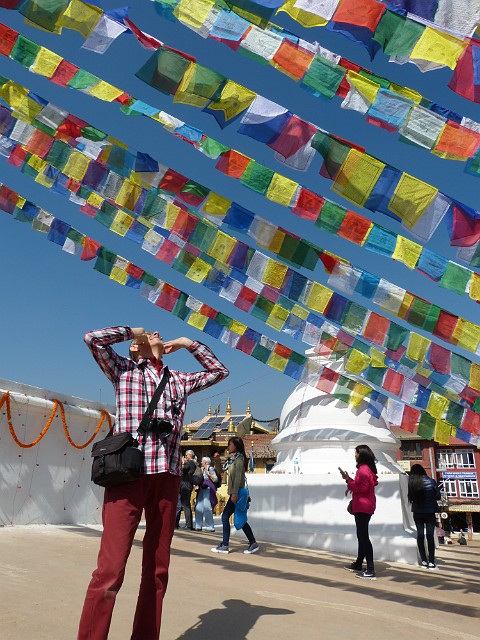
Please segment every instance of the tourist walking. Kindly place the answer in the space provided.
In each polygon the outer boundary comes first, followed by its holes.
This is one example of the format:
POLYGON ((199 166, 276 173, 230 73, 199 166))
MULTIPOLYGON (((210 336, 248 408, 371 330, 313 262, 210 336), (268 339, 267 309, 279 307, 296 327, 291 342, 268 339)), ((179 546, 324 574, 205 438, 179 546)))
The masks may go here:
POLYGON ((195 530, 200 531, 202 530, 212 532, 215 530, 213 516, 213 510, 217 503, 216 488, 216 484, 218 480, 217 475, 209 457, 203 457, 201 462, 203 474, 203 485, 198 489, 195 507, 195 530))
POLYGON ((152 397, 165 373, 163 357, 184 348, 192 354, 205 370, 189 373, 170 370, 167 384, 157 406, 150 430, 143 436, 139 436, 139 442, 144 452, 144 472, 134 481, 105 489, 102 514, 103 528, 97 567, 89 584, 79 625, 78 640, 107 640, 116 596, 122 585, 127 561, 141 516, 145 512, 146 526, 144 536, 141 581, 130 640, 154 640, 159 639, 163 600, 167 586, 171 544, 174 528, 181 473, 180 446, 184 414, 188 395, 210 386, 226 377, 229 372, 205 345, 184 337, 165 342, 157 332, 150 333, 141 328, 121 326, 86 333, 85 341, 103 372, 114 385, 116 398, 116 416, 115 433, 130 432, 135 436, 152 397), (132 340, 129 358, 118 355, 111 345, 132 340), (159 422, 162 426, 161 431, 153 430, 159 422), (164 422, 170 422, 168 435, 164 422))
POLYGON ((435 558, 435 545, 434 534, 436 523, 436 515, 440 510, 437 502, 441 497, 439 489, 434 479, 428 476, 423 466, 419 464, 414 464, 409 472, 408 489, 408 499, 410 503, 417 531, 417 543, 420 559, 420 567, 431 569, 436 569, 435 558), (427 542, 428 554, 428 558, 425 546, 425 537, 427 542))
POLYGON ((375 511, 376 505, 375 488, 378 484, 376 461, 375 457, 369 446, 361 444, 355 448, 355 457, 357 469, 354 480, 347 473, 339 468, 341 475, 347 484, 346 494, 352 493, 352 507, 351 511, 355 519, 358 548, 357 559, 351 564, 345 567, 349 571, 357 572, 357 577, 372 580, 376 579, 373 556, 373 547, 369 535, 369 522, 375 511), (366 559, 366 569, 363 570, 363 559, 366 559))
MULTIPOLYGON (((224 470, 228 471, 227 485, 227 489, 229 497, 222 514, 223 538, 221 544, 211 549, 212 552, 219 553, 229 553, 229 542, 231 529, 230 522, 230 517, 234 514, 240 488, 244 490, 246 483, 246 478, 245 473, 248 467, 248 460, 245 451, 243 439, 233 436, 228 441, 228 448, 229 456, 224 466, 224 470)), ((252 530, 247 521, 242 527, 242 529, 248 540, 248 548, 243 552, 250 555, 259 551, 259 546, 256 541, 252 530)))

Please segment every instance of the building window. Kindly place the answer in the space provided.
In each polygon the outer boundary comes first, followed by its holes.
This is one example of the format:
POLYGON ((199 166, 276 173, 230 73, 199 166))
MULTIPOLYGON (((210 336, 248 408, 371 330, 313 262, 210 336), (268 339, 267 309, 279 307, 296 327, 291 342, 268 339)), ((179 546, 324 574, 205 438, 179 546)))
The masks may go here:
POLYGON ((479 496, 478 488, 478 484, 476 480, 459 480, 460 493, 460 497, 465 498, 478 498, 479 496))
POLYGON ((460 468, 475 468, 474 451, 469 449, 456 449, 457 467, 460 468))
POLYGON ((423 458, 421 443, 416 441, 402 441, 400 450, 402 455, 402 459, 407 460, 422 460, 423 458))
POLYGON ((437 455, 438 467, 441 471, 443 469, 454 468, 456 465, 455 452, 451 449, 443 449, 438 451, 437 455))
POLYGON ((445 492, 448 497, 457 497, 456 481, 454 480, 442 480, 441 483, 444 486, 440 486, 441 491, 445 492))

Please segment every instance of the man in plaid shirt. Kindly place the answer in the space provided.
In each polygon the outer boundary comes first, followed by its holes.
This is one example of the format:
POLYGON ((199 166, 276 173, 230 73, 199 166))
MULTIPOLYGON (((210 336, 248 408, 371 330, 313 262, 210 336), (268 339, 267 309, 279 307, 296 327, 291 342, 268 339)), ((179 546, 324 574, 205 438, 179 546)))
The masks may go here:
POLYGON ((158 332, 146 332, 143 328, 114 327, 86 333, 85 340, 99 366, 114 385, 116 398, 116 417, 115 432, 130 431, 135 436, 143 416, 153 395, 163 376, 163 357, 186 347, 205 369, 191 374, 170 370, 169 380, 156 409, 155 416, 173 423, 172 433, 165 439, 150 431, 138 439, 144 450, 144 473, 133 482, 105 489, 102 514, 103 530, 97 566, 87 591, 79 628, 78 640, 107 640, 116 596, 123 582, 126 564, 140 519, 145 509, 146 526, 143 544, 142 575, 131 640, 158 640, 160 633, 162 605, 167 585, 171 541, 175 525, 176 511, 182 469, 180 445, 184 415, 188 395, 217 383, 228 375, 228 370, 205 345, 184 337, 164 343, 158 332), (122 357, 115 352, 112 344, 132 340, 130 351, 131 358, 122 357))

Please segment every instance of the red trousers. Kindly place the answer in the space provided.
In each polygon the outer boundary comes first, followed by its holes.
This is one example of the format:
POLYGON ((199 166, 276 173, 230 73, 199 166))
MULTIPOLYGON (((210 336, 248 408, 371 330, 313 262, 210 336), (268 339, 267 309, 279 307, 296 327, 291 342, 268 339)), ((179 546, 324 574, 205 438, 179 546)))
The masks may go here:
POLYGON ((146 528, 144 536, 141 581, 132 631, 131 640, 159 640, 163 599, 167 588, 171 541, 174 531, 179 488, 181 478, 168 473, 141 475, 135 482, 105 489, 102 513, 103 529, 97 565, 88 588, 79 626, 78 640, 107 640, 116 596, 123 583, 126 565, 141 516, 145 509, 146 528))

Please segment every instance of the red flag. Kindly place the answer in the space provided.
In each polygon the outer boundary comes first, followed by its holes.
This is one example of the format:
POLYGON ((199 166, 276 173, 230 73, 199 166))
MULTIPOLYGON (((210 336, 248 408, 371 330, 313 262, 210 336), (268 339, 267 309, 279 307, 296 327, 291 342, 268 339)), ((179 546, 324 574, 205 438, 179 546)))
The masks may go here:
POLYGON ((156 50, 162 46, 162 42, 140 30, 132 21, 125 17, 124 22, 130 29, 141 45, 145 48, 151 50, 156 50))

